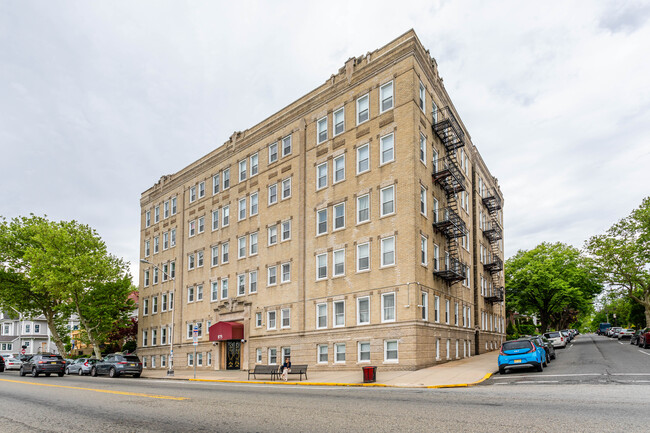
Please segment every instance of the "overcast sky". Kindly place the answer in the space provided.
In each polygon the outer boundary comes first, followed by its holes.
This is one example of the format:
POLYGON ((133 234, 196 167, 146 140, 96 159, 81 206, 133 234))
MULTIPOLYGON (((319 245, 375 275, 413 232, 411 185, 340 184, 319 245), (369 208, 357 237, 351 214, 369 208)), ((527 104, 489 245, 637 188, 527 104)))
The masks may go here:
POLYGON ((140 195, 164 174, 176 172, 225 142, 233 131, 248 129, 326 81, 347 59, 379 48, 412 27, 436 59, 447 90, 488 167, 499 180, 504 195, 506 257, 544 241, 562 241, 581 247, 587 237, 601 232, 634 209, 650 191, 650 1, 537 2, 407 1, 337 2, 102 1, 0 1, 0 215, 8 218, 34 213, 54 219, 77 220, 96 228, 111 252, 131 262, 137 284, 140 195))

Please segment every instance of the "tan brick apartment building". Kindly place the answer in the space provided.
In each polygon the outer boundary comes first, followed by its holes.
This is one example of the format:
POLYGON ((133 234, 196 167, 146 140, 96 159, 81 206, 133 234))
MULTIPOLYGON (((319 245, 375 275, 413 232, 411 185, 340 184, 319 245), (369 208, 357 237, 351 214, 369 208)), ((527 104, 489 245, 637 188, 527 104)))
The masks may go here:
POLYGON ((279 364, 289 354, 293 363, 307 363, 312 368, 350 369, 369 364, 386 369, 416 369, 494 349, 504 336, 502 213, 500 188, 475 148, 438 75, 437 66, 412 30, 376 51, 347 61, 327 82, 254 127, 233 134, 225 144, 175 174, 167 175, 141 195, 141 254, 150 264, 141 264, 139 353, 148 368, 167 368, 172 341, 175 368, 196 364, 200 368, 252 368, 256 363, 279 364), (196 360, 192 339, 193 327, 200 324, 196 360))

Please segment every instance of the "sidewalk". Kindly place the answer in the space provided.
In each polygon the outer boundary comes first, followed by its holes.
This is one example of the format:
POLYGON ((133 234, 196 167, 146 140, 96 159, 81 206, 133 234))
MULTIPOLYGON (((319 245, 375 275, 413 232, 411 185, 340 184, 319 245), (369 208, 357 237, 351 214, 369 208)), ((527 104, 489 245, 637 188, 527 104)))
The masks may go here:
MULTIPOLYGON (((269 383, 281 385, 372 386, 404 387, 419 388, 439 388, 472 386, 489 378, 497 369, 498 350, 487 353, 415 371, 382 371, 382 365, 377 366, 377 382, 372 384, 364 384, 361 367, 353 371, 308 371, 308 379, 300 381, 298 377, 290 376, 288 382, 270 381, 267 375, 258 376, 257 380, 252 377, 249 381, 247 371, 215 370, 196 370, 196 381, 236 382, 253 383, 269 383)), ((174 377, 167 378, 166 370, 160 369, 153 370, 145 369, 142 377, 175 380, 194 380, 194 374, 193 369, 175 369, 174 377)))

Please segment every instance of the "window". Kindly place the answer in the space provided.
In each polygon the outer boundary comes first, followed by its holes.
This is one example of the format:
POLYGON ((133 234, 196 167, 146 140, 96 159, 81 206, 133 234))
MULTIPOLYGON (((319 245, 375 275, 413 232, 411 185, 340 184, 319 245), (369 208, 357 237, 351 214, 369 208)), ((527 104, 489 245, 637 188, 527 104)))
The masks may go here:
POLYGON ((199 217, 197 221, 198 221, 198 233, 203 233, 205 229, 205 217, 203 216, 201 217, 199 217))
POLYGON ((395 293, 387 293, 382 295, 381 299, 382 315, 382 322, 391 322, 395 321, 395 293))
POLYGON ((256 351, 256 363, 259 364, 262 362, 262 352, 261 348, 257 348, 256 351))
POLYGON ((283 308, 285 309, 281 309, 281 328, 290 328, 290 309, 288 308, 283 308))
POLYGON ((370 343, 368 342, 359 342, 358 345, 358 362, 369 362, 370 360, 370 343))
POLYGON ((222 227, 225 227, 229 225, 229 205, 227 205, 222 208, 222 227))
POLYGON ((421 235, 421 263, 423 266, 427 266, 428 262, 427 254, 427 250, 428 246, 426 237, 421 235))
POLYGON ((434 172, 438 172, 438 162, 439 160, 438 153, 434 148, 432 151, 433 155, 432 156, 432 165, 434 172))
POLYGON ((278 160, 278 144, 277 142, 269 145, 268 151, 269 153, 269 164, 270 164, 278 160))
POLYGON ((424 292, 421 292, 421 316, 422 320, 427 321, 428 319, 428 293, 424 292))
POLYGON ((284 241, 289 240, 291 237, 291 220, 288 220, 281 223, 281 231, 282 229, 281 236, 281 240, 284 241))
MULTIPOLYGON (((171 292, 169 294, 169 305, 168 309, 169 311, 173 310, 174 304, 174 294, 175 293, 171 292)), ((173 262, 172 263, 173 265, 173 262)))
POLYGON ((230 168, 226 168, 228 169, 224 169, 222 173, 222 179, 223 189, 225 190, 229 188, 230 184, 230 168))
POLYGON ((363 297, 357 298, 357 325, 370 324, 370 298, 366 296, 367 297, 363 297))
POLYGON ((456 301, 455 305, 454 314, 454 325, 458 326, 459 322, 459 305, 456 301))
POLYGON ((201 198, 205 196, 205 181, 203 181, 198 184, 199 198, 201 198))
POLYGON ((440 360, 440 338, 437 338, 436 341, 436 360, 440 360))
POLYGON ((318 345, 318 363, 327 363, 328 361, 328 346, 326 345, 318 345))
POLYGON ((250 216, 253 216, 258 214, 258 207, 259 209, 258 200, 258 193, 256 192, 250 195, 250 216))
POLYGON ((176 230, 175 228, 170 231, 170 247, 174 247, 176 244, 176 230))
POLYGON ((240 221, 246 218, 247 210, 247 201, 246 197, 239 199, 238 204, 238 220, 240 221))
POLYGON ((327 328, 327 304, 325 303, 321 303, 316 305, 317 325, 317 329, 327 328))
POLYGON ((421 185, 420 198, 420 213, 426 216, 427 210, 426 202, 427 200, 427 192, 425 187, 421 185))
POLYGON ((439 311, 440 309, 440 300, 439 296, 435 296, 434 301, 434 318, 435 322, 439 323, 440 317, 439 311))
POLYGON ((345 326, 345 301, 341 300, 342 301, 333 301, 333 310, 334 320, 333 327, 341 327, 345 326))
POLYGON ((175 215, 177 212, 177 198, 175 197, 174 196, 171 200, 171 215, 175 215))
POLYGON ((290 282, 291 276, 291 264, 289 263, 283 263, 281 266, 281 283, 283 283, 290 282))
POLYGON ((145 257, 148 257, 150 254, 150 240, 145 240, 144 245, 144 253, 145 257))
POLYGON ((191 203, 195 201, 196 199, 196 186, 192 186, 189 190, 189 202, 191 203))
POLYGON ((251 233, 249 236, 250 244, 250 249, 249 254, 252 255, 256 255, 258 251, 258 234, 256 231, 255 233, 251 233))
POLYGON ((213 281, 211 284, 211 301, 217 301, 218 299, 219 286, 218 281, 213 281))
POLYGON ((447 300, 445 302, 445 323, 448 324, 450 323, 450 302, 451 301, 447 300))
POLYGON ((392 186, 381 189, 380 193, 381 207, 381 217, 394 213, 394 186, 392 186))
POLYGON ((256 293, 257 291, 257 280, 258 274, 256 270, 254 271, 249 272, 249 293, 256 293))
POLYGON ((327 278, 327 255, 326 253, 324 254, 320 254, 316 256, 317 266, 317 275, 316 279, 321 280, 327 278))
POLYGON ((369 221, 370 217, 369 210, 369 193, 361 196, 357 197, 357 224, 364 222, 369 221))
POLYGON ((157 236, 153 238, 154 240, 154 254, 157 254, 159 251, 159 236, 157 236))
POLYGON ((258 154, 256 153, 250 157, 250 177, 252 177, 258 174, 258 154))
POLYGON ((165 201, 163 205, 163 216, 165 219, 169 217, 170 215, 170 203, 169 201, 165 201))
POLYGON ((268 363, 271 365, 276 365, 277 363, 277 349, 275 348, 269 348, 268 353, 268 363))
POLYGON ((188 233, 189 237, 191 237, 195 236, 196 232, 196 220, 193 220, 189 222, 188 233))
POLYGON ((222 261, 221 259, 222 264, 228 263, 229 259, 229 242, 225 242, 221 245, 222 255, 222 261))
POLYGON ((341 155, 335 158, 334 157, 333 172, 333 183, 341 182, 341 181, 345 180, 345 155, 341 155))
POLYGON ((148 344, 148 331, 144 330, 142 334, 142 342, 143 346, 147 346, 148 344))
POLYGON ((282 181, 282 198, 283 200, 289 198, 291 195, 291 178, 289 178, 282 181))
POLYGON ((268 187, 268 205, 271 205, 277 203, 277 184, 273 184, 268 187))
POLYGON ((154 267, 153 270, 153 284, 157 284, 158 282, 159 269, 156 267, 154 267))
POLYGON ((163 250, 165 250, 169 248, 169 234, 170 233, 166 232, 164 233, 163 234, 163 250))
POLYGON ((30 334, 31 332, 31 324, 25 324, 25 333, 30 334))
POLYGON ((384 343, 384 362, 398 362, 398 340, 386 340, 384 343))
POLYGON ((256 327, 261 327, 262 325, 262 313, 260 312, 256 312, 255 317, 256 322, 256 327))
POLYGON ((152 342, 151 340, 152 346, 158 345, 157 344, 157 331, 158 330, 154 329, 152 331, 152 342))
POLYGON ((327 162, 326 162, 317 166, 317 190, 324 188, 327 186, 327 178, 328 166, 327 162))
POLYGON ((211 266, 218 266, 219 262, 219 247, 217 244, 216 246, 212 246, 211 251, 211 266))
POLYGON ((148 285, 150 284, 149 277, 149 270, 145 270, 144 273, 144 287, 150 286, 148 285))
POLYGON ((345 249, 341 249, 333 252, 333 277, 345 275, 345 249))
POLYGON ((357 113, 357 125, 362 123, 368 120, 370 115, 369 106, 369 95, 367 94, 357 99, 356 103, 357 113))
POLYGON ((161 296, 161 311, 163 312, 167 311, 168 299, 168 295, 167 293, 163 293, 161 296))
POLYGON ((151 211, 146 211, 145 214, 145 227, 149 227, 151 224, 151 211))
POLYGON ((328 136, 327 125, 327 121, 328 121, 327 117, 323 117, 317 121, 317 144, 319 144, 327 140, 328 136))
POLYGON ((334 346, 335 357, 334 362, 337 363, 344 363, 345 361, 346 344, 344 343, 335 343, 334 346))
POLYGON ((219 212, 221 212, 217 209, 212 211, 212 229, 213 231, 218 229, 219 227, 219 212))
POLYGON ((360 174, 369 170, 369 160, 370 156, 369 151, 369 144, 365 144, 357 148, 357 174, 360 174))
POLYGON ((239 182, 246 180, 247 176, 247 160, 245 159, 239 162, 239 182))
POLYGON ((381 266, 389 266, 395 264, 395 237, 389 237, 381 239, 381 266))
POLYGON ((419 106, 420 108, 424 113, 425 109, 425 88, 422 82, 420 82, 419 85, 419 106))
POLYGON ((197 251, 197 267, 202 267, 203 265, 204 255, 203 251, 199 251, 198 253, 197 251))
POLYGON ((433 247, 433 256, 434 266, 434 270, 437 271, 439 270, 439 248, 437 244, 434 244, 433 247))
POLYGON ((190 366, 190 367, 194 365, 194 354, 192 353, 188 353, 188 366, 190 366))
POLYGON ((282 141, 282 156, 284 157, 292 153, 292 136, 290 135, 288 136, 283 138, 282 141))
POLYGON ((433 200, 433 220, 434 222, 438 222, 439 204, 438 200, 435 197, 433 200))
POLYGON ((197 352, 197 366, 202 366, 203 364, 203 353, 199 352, 198 354, 197 352))
POLYGON ((334 206, 333 229, 333 230, 337 230, 345 228, 345 203, 341 203, 334 206))
POLYGON ((267 228, 268 235, 268 244, 269 246, 274 245, 277 243, 277 225, 273 225, 267 228))
POLYGON ((227 299, 228 297, 228 278, 222 278, 221 281, 221 299, 227 299))
POLYGON ((345 128, 344 117, 344 107, 343 107, 333 112, 333 125, 334 131, 333 135, 335 136, 340 134, 344 132, 345 128))
POLYGON ((393 83, 392 81, 380 87, 380 112, 384 112, 392 108, 393 108, 393 83))
POLYGON ((246 255, 246 238, 247 237, 243 236, 239 238, 238 239, 238 259, 243 259, 246 255))
POLYGON ((357 244, 357 272, 361 271, 365 271, 370 269, 369 255, 370 253, 369 247, 369 243, 357 244))
POLYGON ((187 302, 189 303, 194 302, 195 298, 195 288, 192 286, 187 288, 187 302))
POLYGON ((380 164, 385 164, 394 160, 394 134, 392 133, 380 138, 380 164))
POLYGON ((317 211, 317 235, 319 235, 323 234, 327 232, 327 209, 322 209, 317 211))
POLYGON ((436 101, 432 101, 432 119, 434 124, 437 123, 438 119, 438 108, 436 103, 434 102, 436 101))
POLYGON ((157 223, 160 221, 160 208, 159 206, 155 206, 154 211, 154 222, 157 223))
POLYGON ((213 180, 213 195, 214 195, 220 192, 220 173, 213 175, 212 182, 213 180))
POLYGON ((270 286, 277 284, 277 266, 270 266, 267 270, 267 285, 270 286))
MULTIPOLYGON (((420 161, 426 165, 426 138, 424 134, 420 133, 420 161)), ((434 164, 434 169, 435 171, 436 167, 434 164)))
POLYGON ((267 329, 272 330, 272 329, 276 329, 276 311, 268 311, 267 314, 267 329))
POLYGON ((245 278, 245 274, 241 274, 237 276, 237 296, 241 296, 245 295, 246 283, 245 278))

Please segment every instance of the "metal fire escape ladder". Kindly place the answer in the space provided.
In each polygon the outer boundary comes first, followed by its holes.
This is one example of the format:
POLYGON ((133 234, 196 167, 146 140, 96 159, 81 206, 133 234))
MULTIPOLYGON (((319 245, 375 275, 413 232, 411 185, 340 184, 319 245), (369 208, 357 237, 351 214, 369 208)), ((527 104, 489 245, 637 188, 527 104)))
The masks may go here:
POLYGON ((492 287, 485 296, 485 300, 490 303, 501 302, 504 300, 504 288, 502 285, 501 273, 503 270, 503 262, 499 255, 499 242, 503 237, 503 232, 499 220, 499 211, 502 207, 501 199, 494 189, 489 189, 484 195, 482 199, 483 203, 487 209, 490 216, 490 220, 484 228, 483 233, 490 243, 492 260, 484 266, 490 273, 492 280, 492 287))

